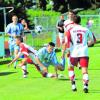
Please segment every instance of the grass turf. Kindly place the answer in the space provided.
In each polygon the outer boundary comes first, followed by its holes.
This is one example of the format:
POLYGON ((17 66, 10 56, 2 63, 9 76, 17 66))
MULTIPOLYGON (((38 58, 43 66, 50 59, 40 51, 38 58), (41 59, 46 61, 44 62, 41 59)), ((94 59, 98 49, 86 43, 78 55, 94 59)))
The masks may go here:
MULTIPOLYGON (((100 44, 98 44, 93 47, 89 49, 90 53, 89 73, 90 78, 89 85, 89 93, 87 94, 83 93, 82 81, 82 77, 81 70, 79 70, 76 68, 75 67, 76 78, 76 82, 78 91, 76 92, 72 92, 71 89, 71 85, 69 80, 68 77, 67 67, 66 70, 63 72, 59 72, 62 73, 67 76, 67 79, 66 80, 62 80, 46 78, 42 78, 41 76, 32 65, 28 65, 28 69, 29 73, 28 78, 22 78, 22 73, 20 68, 14 69, 12 65, 10 68, 7 68, 7 63, 8 63, 10 59, 9 58, 1 59, 0 60, 0 100, 80 100, 78 99, 85 100, 99 100, 100 98, 100 44)), ((51 65, 50 70, 50 72, 53 72, 53 68, 51 65)), ((61 53, 57 53, 58 57, 59 59, 61 54, 61 53)))

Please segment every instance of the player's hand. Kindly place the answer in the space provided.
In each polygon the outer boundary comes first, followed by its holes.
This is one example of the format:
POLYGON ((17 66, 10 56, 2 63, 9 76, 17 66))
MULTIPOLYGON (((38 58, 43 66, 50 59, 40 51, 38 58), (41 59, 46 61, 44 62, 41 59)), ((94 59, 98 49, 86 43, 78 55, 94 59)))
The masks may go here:
POLYGON ((22 67, 22 64, 19 64, 18 67, 22 67))
POLYGON ((8 65, 7 63, 7 67, 10 67, 12 63, 9 63, 8 65))
POLYGON ((63 30, 62 26, 61 28, 60 26, 60 30, 63 30))
POLYGON ((62 60, 65 56, 64 53, 61 57, 62 60))

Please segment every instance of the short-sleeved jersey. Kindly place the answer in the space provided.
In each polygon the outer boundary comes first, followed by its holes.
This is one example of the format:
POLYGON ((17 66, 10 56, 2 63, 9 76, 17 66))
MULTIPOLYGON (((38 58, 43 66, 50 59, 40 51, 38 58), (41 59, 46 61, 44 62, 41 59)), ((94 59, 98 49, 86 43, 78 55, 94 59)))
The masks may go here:
POLYGON ((60 27, 62 27, 63 29, 63 30, 58 29, 58 30, 60 33, 64 33, 64 23, 65 20, 61 20, 57 22, 57 26, 60 27))
POLYGON ((26 57, 30 56, 29 55, 29 53, 34 53, 32 54, 36 55, 37 51, 33 48, 29 46, 24 43, 22 43, 18 46, 20 46, 20 49, 19 54, 22 54, 26 57))
POLYGON ((74 27, 67 32, 68 47, 69 49, 70 45, 70 41, 72 43, 71 52, 71 57, 84 57, 88 56, 88 47, 87 43, 89 38, 92 40, 94 40, 93 37, 93 35, 91 31, 86 28, 81 26, 82 25, 75 25, 74 27))
POLYGON ((74 22, 68 19, 69 20, 64 21, 64 30, 65 32, 69 30, 69 29, 73 27, 74 22))
POLYGON ((51 63, 55 65, 59 64, 58 63, 55 51, 53 51, 50 53, 48 53, 47 48, 48 47, 44 47, 40 49, 39 48, 37 55, 39 59, 42 63, 46 63, 51 64, 51 63))
MULTIPOLYGON (((18 36, 20 36, 23 30, 24 29, 22 24, 21 23, 17 23, 16 25, 12 23, 11 23, 7 25, 6 29, 6 33, 9 34, 14 34, 18 36)), ((9 39, 10 41, 14 40, 14 38, 10 36, 9 35, 9 39)))

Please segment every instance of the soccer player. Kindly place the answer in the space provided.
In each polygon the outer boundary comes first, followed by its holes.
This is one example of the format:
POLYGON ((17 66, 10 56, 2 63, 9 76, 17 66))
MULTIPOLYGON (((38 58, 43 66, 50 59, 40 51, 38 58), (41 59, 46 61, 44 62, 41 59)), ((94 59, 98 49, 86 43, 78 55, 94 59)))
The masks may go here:
POLYGON ((64 65, 63 64, 59 64, 57 59, 56 54, 54 49, 55 45, 53 42, 49 42, 47 46, 40 49, 39 50, 37 54, 36 60, 38 64, 39 64, 39 63, 44 65, 48 71, 48 67, 51 65, 55 66, 55 71, 59 70, 62 71, 64 70, 64 65))
POLYGON ((73 19, 76 14, 77 13, 72 10, 69 10, 68 13, 68 19, 64 21, 64 32, 65 32, 71 28, 72 26, 73 28, 73 23, 74 25, 73 19))
POLYGON ((26 77, 27 73, 27 68, 26 63, 30 63, 35 65, 35 66, 42 75, 44 77, 57 77, 55 76, 57 75, 53 74, 48 73, 47 66, 48 68, 49 64, 53 63, 57 68, 55 68, 55 70, 60 69, 58 70, 63 70, 63 66, 59 64, 58 64, 56 56, 54 50, 53 52, 54 47, 54 43, 51 42, 49 43, 47 48, 45 49, 40 49, 38 52, 31 47, 23 43, 22 42, 22 38, 17 36, 16 39, 16 44, 20 46, 20 51, 16 57, 12 62, 8 64, 8 66, 14 62, 19 58, 21 54, 24 54, 24 57, 22 63, 20 65, 22 68, 24 73, 24 77, 26 77), (28 58, 30 57, 31 59, 28 58))
MULTIPOLYGON (((15 43, 15 37, 17 36, 21 36, 22 34, 21 33, 23 32, 23 28, 22 24, 18 23, 18 17, 15 15, 13 15, 12 18, 12 23, 8 24, 6 28, 6 32, 9 37, 9 45, 10 55, 12 58, 13 60, 14 56, 16 56, 18 54, 19 46, 18 47, 15 43)), ((16 68, 17 60, 14 65, 14 68, 16 68)))
POLYGON ((82 68, 83 80, 83 85, 84 85, 83 89, 85 93, 88 93, 88 83, 89 79, 88 72, 88 65, 89 61, 88 50, 88 45, 90 45, 94 43, 93 35, 90 31, 90 30, 86 28, 81 26, 80 24, 81 20, 80 16, 75 16, 73 20, 75 24, 75 26, 71 29, 67 31, 67 40, 68 40, 66 44, 68 49, 70 48, 70 43, 72 43, 71 49, 71 53, 69 50, 70 54, 70 61, 72 65, 73 66, 69 68, 69 75, 72 85, 72 90, 74 91, 78 90, 76 88, 75 81, 74 66, 77 66, 78 62, 82 68), (88 39, 90 39, 89 42, 88 44, 88 39))
MULTIPOLYGON (((22 55, 24 56, 22 60, 21 64, 18 65, 22 68, 23 72, 23 77, 26 78, 27 76, 27 72, 28 74, 27 69, 27 63, 29 63, 34 64, 38 71, 39 70, 40 72, 40 68, 32 61, 33 60, 29 58, 32 58, 30 57, 35 58, 36 54, 37 51, 33 48, 29 46, 24 43, 23 42, 23 38, 20 36, 16 36, 16 40, 14 41, 16 41, 16 45, 20 47, 20 49, 17 55, 16 56, 8 65, 9 66, 13 63, 19 58, 20 58, 21 54, 22 55)), ((43 70, 47 69, 43 66, 40 67, 43 67, 43 70)), ((44 70, 44 72, 45 72, 45 71, 44 70)))
MULTIPOLYGON (((66 39, 67 41, 66 36, 66 34, 68 30, 74 27, 74 24, 73 19, 75 15, 76 17, 76 12, 72 11, 74 10, 69 10, 67 14, 68 14, 68 19, 64 21, 64 40, 65 44, 64 42, 62 48, 63 46, 63 49, 67 48, 66 47, 65 43, 67 42, 66 39)), ((62 62, 65 58, 65 54, 67 58, 68 68, 71 66, 70 59, 70 55, 68 51, 66 50, 68 49, 64 50, 62 50, 62 56, 63 54, 62 58, 62 62), (65 51, 66 51, 66 52, 65 53, 65 51)), ((71 49, 70 48, 70 50, 71 50, 71 49)))

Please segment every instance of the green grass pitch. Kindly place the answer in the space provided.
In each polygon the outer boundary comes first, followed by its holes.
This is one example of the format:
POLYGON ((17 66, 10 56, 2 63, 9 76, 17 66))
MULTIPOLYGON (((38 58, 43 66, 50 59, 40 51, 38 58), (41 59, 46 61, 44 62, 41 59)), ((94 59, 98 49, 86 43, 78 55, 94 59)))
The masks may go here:
MULTIPOLYGON (((28 78, 22 78, 22 72, 21 68, 14 69, 12 65, 10 68, 8 68, 6 63, 9 62, 10 58, 0 59, 0 100, 100 100, 100 44, 98 44, 91 48, 89 50, 90 57, 89 70, 90 81, 89 82, 89 93, 87 94, 83 93, 82 77, 81 70, 79 70, 76 68, 75 67, 76 79, 76 83, 78 91, 76 92, 72 92, 71 90, 71 86, 70 82, 68 78, 67 66, 66 65, 66 70, 63 72, 58 72, 63 74, 66 76, 66 80, 62 80, 47 78, 42 78, 41 76, 32 65, 28 65, 28 69, 29 73, 28 78)), ((49 72, 53 72, 53 67, 51 66, 49 70, 51 71, 49 72)), ((59 59, 61 54, 61 53, 57 53, 58 57, 59 59)))

